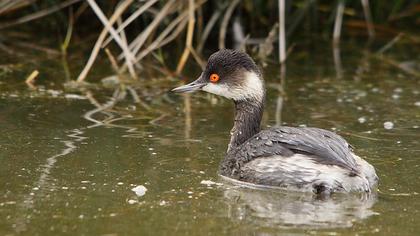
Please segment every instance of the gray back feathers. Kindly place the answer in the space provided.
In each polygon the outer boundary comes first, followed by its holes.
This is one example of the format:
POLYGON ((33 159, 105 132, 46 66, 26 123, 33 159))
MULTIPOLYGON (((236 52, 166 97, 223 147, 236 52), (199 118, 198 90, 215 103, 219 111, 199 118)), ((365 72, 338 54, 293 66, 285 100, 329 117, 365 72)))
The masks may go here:
POLYGON ((222 163, 221 170, 221 174, 233 177, 238 174, 239 169, 246 163, 256 158, 277 155, 282 156, 286 158, 296 153, 306 154, 315 161, 321 164, 339 166, 350 171, 351 173, 358 174, 357 164, 352 155, 352 151, 349 145, 343 138, 336 134, 326 130, 315 128, 277 127, 261 131, 227 154, 226 158, 222 163))

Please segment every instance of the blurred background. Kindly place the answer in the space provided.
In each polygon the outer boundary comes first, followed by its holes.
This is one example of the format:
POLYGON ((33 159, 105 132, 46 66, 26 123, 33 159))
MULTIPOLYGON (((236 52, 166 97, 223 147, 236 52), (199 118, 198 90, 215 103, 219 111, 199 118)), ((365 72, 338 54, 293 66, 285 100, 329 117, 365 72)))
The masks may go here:
MULTIPOLYGON (((419 1, 371 1, 367 0, 355 1, 317 1, 313 0, 299 1, 250 1, 246 0, 222 1, 189 0, 181 1, 133 1, 92 1, 71 0, 65 1, 43 0, 1 0, 0 5, 0 49, 3 55, 25 56, 24 64, 30 62, 28 55, 35 54, 45 57, 62 58, 67 80, 85 81, 88 76, 90 81, 98 81, 98 77, 90 73, 97 60, 106 61, 108 68, 132 79, 138 79, 151 71, 170 76, 183 75, 185 64, 204 67, 207 56, 219 48, 233 48, 247 51, 261 64, 284 62, 287 56, 298 57, 305 61, 318 50, 322 51, 328 43, 339 49, 340 43, 349 44, 356 44, 358 52, 368 48, 377 54, 370 55, 390 65, 418 76, 417 70, 395 58, 389 58, 382 55, 396 44, 407 43, 418 49, 419 41, 419 1)), ((340 66, 340 57, 346 57, 342 52, 333 53, 336 68, 340 66)), ((33 69, 42 72, 42 67, 33 69)))

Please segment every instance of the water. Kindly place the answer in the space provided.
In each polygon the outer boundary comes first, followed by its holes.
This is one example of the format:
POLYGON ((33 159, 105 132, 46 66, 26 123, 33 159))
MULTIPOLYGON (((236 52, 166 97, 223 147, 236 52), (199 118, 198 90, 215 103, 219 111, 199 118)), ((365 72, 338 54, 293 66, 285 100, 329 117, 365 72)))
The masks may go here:
MULTIPOLYGON (((354 47, 343 51, 342 66, 335 67, 332 59, 324 53, 318 56, 297 55, 289 61, 284 96, 278 91, 279 72, 277 67, 271 66, 265 70, 269 95, 263 121, 264 127, 279 124, 314 126, 337 131, 356 147, 356 152, 375 166, 380 178, 379 193, 375 196, 343 195, 338 194, 327 200, 316 199, 312 195, 274 190, 259 190, 235 186, 217 176, 218 165, 227 147, 228 136, 232 123, 232 106, 230 102, 202 94, 180 96, 163 92, 177 85, 174 81, 155 86, 135 85, 143 103, 134 103, 135 98, 127 90, 94 89, 84 92, 57 93, 63 80, 60 69, 50 73, 57 83, 50 85, 44 80, 45 90, 35 92, 29 90, 16 79, 26 74, 21 72, 4 75, 0 87, 0 161, 0 235, 205 235, 237 234, 278 235, 418 235, 420 231, 419 173, 420 157, 420 88, 418 78, 375 59, 354 52, 354 47), (137 195, 132 189, 140 185, 143 193, 137 195)), ((402 59, 411 49, 407 47, 396 51, 394 57, 402 59)))

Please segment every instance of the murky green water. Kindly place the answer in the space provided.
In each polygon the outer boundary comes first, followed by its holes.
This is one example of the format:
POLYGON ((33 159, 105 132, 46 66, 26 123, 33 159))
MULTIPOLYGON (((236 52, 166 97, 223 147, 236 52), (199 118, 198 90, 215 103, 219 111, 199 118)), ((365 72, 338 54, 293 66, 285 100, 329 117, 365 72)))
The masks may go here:
MULTIPOLYGON (((342 51, 342 71, 336 71, 330 54, 310 57, 296 55, 288 64, 284 97, 278 97, 279 70, 274 65, 265 71, 269 90, 269 95, 263 121, 265 126, 281 122, 290 125, 306 125, 335 130, 356 147, 356 151, 376 167, 380 180, 380 191, 377 197, 366 198, 355 195, 335 195, 332 199, 318 200, 309 195, 298 193, 245 189, 225 182, 217 176, 218 164, 223 157, 232 123, 232 103, 200 93, 185 97, 161 92, 152 86, 139 86, 139 96, 147 106, 135 103, 129 91, 122 89, 114 93, 108 90, 94 90, 84 93, 76 93, 82 96, 58 94, 45 82, 47 90, 34 92, 17 83, 13 73, 2 77, 0 101, 0 235, 206 235, 420 235, 420 174, 420 86, 419 79, 350 48, 342 51), (137 196, 131 189, 140 185, 148 189, 143 196, 137 196), (384 122, 393 122, 393 129, 384 129, 384 122), (202 184, 203 180, 210 180, 224 185, 202 184)), ((405 55, 411 51, 408 47, 394 56, 405 55)), ((63 81, 58 70, 52 77, 59 81, 63 81)), ((163 91, 177 84, 169 81, 163 91)))

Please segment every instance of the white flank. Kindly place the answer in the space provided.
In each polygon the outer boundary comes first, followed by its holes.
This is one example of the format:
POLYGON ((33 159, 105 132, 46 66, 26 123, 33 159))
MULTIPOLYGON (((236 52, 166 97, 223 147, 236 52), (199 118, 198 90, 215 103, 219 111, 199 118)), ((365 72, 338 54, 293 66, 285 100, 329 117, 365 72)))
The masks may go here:
MULTIPOLYGON (((244 169, 251 169, 257 173, 275 178, 276 173, 280 173, 279 178, 282 176, 286 176, 290 178, 296 178, 308 184, 308 185, 302 188, 303 191, 312 191, 312 185, 315 184, 323 183, 333 187, 339 184, 344 188, 344 191, 349 192, 353 191, 360 192, 369 191, 376 183, 376 175, 372 166, 358 156, 354 155, 361 171, 360 175, 354 176, 349 176, 349 171, 338 166, 321 164, 313 160, 309 157, 301 154, 296 154, 290 157, 273 156, 258 158, 244 165, 244 169), (296 176, 297 173, 300 176, 296 176)), ((294 186, 291 185, 287 187, 293 188, 294 186)))

